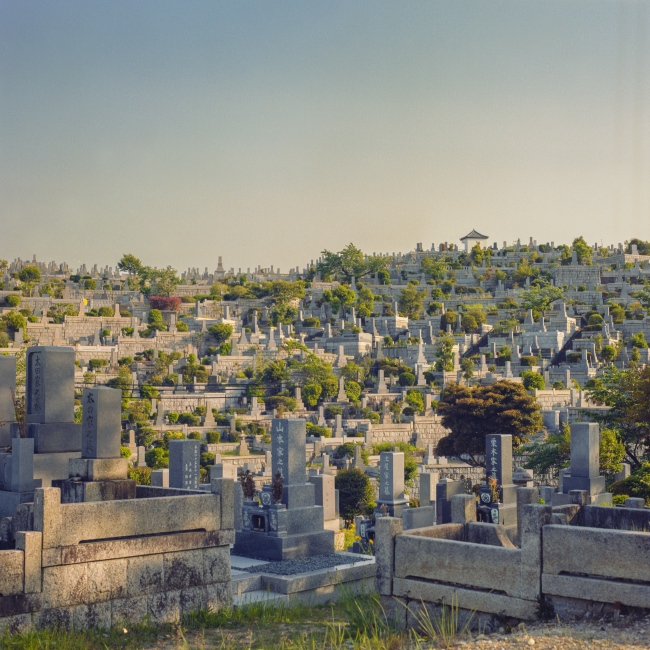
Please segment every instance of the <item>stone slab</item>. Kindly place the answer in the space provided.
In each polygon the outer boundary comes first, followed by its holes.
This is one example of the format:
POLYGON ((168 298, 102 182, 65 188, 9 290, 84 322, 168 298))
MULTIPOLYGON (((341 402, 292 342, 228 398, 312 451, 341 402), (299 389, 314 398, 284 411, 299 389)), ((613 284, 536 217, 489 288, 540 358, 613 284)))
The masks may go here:
POLYGON ((81 425, 72 423, 32 423, 27 425, 27 437, 34 439, 34 448, 35 454, 69 452, 80 452, 82 443, 81 438, 81 425))
POLYGON ((235 545, 232 552, 238 555, 277 561, 285 559, 290 559, 334 553, 334 531, 322 530, 321 531, 302 535, 289 535, 285 537, 271 537, 265 534, 249 531, 237 532, 235 536, 235 545))
POLYGON ((107 458, 103 459, 80 458, 69 460, 69 477, 85 481, 120 480, 126 479, 128 468, 128 459, 124 458, 107 458))

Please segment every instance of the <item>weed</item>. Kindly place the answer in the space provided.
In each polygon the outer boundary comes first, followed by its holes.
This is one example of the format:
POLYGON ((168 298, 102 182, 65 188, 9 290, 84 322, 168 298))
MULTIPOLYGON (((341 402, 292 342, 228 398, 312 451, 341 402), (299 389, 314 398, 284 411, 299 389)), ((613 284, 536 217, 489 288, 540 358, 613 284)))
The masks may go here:
POLYGON ((449 606, 442 602, 438 613, 432 618, 428 608, 422 600, 421 607, 417 612, 413 612, 409 607, 405 605, 414 618, 422 633, 431 640, 435 640, 440 643, 446 648, 450 647, 459 637, 468 635, 471 622, 474 616, 474 611, 460 624, 460 608, 455 593, 449 606))

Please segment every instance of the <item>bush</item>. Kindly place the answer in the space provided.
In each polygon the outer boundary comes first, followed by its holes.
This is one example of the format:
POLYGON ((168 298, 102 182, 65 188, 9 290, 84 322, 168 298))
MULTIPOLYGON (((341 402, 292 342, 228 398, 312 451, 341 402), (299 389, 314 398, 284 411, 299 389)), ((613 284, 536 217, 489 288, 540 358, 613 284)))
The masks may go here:
POLYGON ((114 312, 112 308, 107 306, 104 306, 99 308, 97 313, 99 317, 112 317, 114 316, 114 312))
POLYGON ((177 312, 180 308, 182 302, 181 298, 174 296, 149 296, 149 303, 152 308, 156 310, 173 311, 177 312))
POLYGON ((201 440, 202 437, 200 432, 192 432, 188 434, 187 438, 191 440, 201 440))
POLYGON ((295 398, 281 395, 278 395, 266 398, 265 403, 266 411, 279 408, 282 405, 285 409, 289 411, 293 411, 296 409, 297 403, 295 398))
POLYGON ((168 412, 167 415, 168 422, 171 424, 175 424, 178 422, 179 418, 179 414, 176 412, 168 412))
POLYGON ((131 451, 128 447, 124 446, 120 446, 120 457, 123 458, 127 458, 127 459, 131 457, 131 451))
POLYGON ((176 327, 177 331, 182 332, 187 332, 189 331, 189 327, 187 323, 183 321, 178 321, 176 325, 176 327))
POLYGON ((525 355, 520 357, 520 363, 521 365, 531 367, 537 365, 538 361, 539 361, 538 357, 529 355, 525 355))
POLYGON ((340 470, 335 477, 335 487, 339 492, 339 508, 341 516, 348 522, 352 521, 356 515, 371 515, 374 507, 374 492, 369 478, 361 471, 355 468, 351 468, 346 470, 340 470))
POLYGON ((220 443, 221 437, 221 435, 219 431, 208 431, 206 434, 206 440, 208 444, 216 444, 220 443))
POLYGON ((145 461, 149 469, 158 469, 167 468, 169 465, 169 451, 161 447, 157 447, 151 450, 150 450, 145 453, 145 461))
POLYGON ((186 424, 189 426, 200 426, 201 422, 200 416, 194 415, 190 413, 180 413, 177 422, 180 424, 186 424))
POLYGON ((562 381, 556 381, 552 383, 552 388, 556 390, 565 390, 566 387, 562 381))
POLYGON ((127 476, 128 479, 135 480, 137 485, 151 485, 151 477, 152 467, 133 467, 129 468, 128 467, 127 476))
POLYGON ((323 438, 329 438, 332 436, 332 432, 330 428, 325 426, 321 426, 314 424, 308 421, 306 425, 307 431, 307 435, 311 436, 315 436, 323 438))
POLYGON ((309 317, 304 319, 302 323, 304 327, 320 327, 321 323, 320 324, 320 319, 316 317, 309 317))
POLYGON ((414 374, 410 372, 405 371, 399 375, 399 386, 414 386, 416 379, 414 374))
POLYGON ((329 406, 324 409, 324 415, 326 419, 334 419, 338 415, 342 415, 342 408, 338 406, 329 406))
POLYGON ((533 389, 542 390, 545 388, 545 382, 543 376, 533 371, 525 371, 520 374, 523 381, 523 384, 526 390, 535 390, 533 389))
POLYGON ((643 498, 646 500, 646 504, 650 503, 650 484, 646 481, 644 476, 638 474, 634 474, 624 479, 616 482, 611 485, 610 492, 614 495, 626 495, 630 497, 643 498))
POLYGON ((6 304, 11 307, 17 307, 20 305, 21 301, 21 297, 17 295, 10 295, 5 298, 5 300, 6 304))
POLYGON ((93 371, 102 367, 105 367, 109 365, 109 361, 105 359, 90 359, 89 362, 89 368, 93 371))

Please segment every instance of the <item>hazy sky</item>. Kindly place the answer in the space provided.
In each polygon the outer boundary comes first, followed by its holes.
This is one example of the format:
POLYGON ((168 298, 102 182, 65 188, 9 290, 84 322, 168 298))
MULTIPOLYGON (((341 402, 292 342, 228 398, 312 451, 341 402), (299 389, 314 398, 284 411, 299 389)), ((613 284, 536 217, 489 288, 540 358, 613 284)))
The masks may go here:
POLYGON ((192 1, 65 1, 0 0, 0 257, 115 264, 124 252, 132 252, 149 265, 215 267, 219 254, 227 267, 279 266, 283 271, 317 257, 322 248, 339 250, 351 241, 367 252, 411 251, 417 242, 455 241, 474 227, 496 241, 528 240, 568 242, 581 233, 591 242, 618 243, 635 236, 650 240, 650 5, 646 2, 521 1, 364 2, 192 1))

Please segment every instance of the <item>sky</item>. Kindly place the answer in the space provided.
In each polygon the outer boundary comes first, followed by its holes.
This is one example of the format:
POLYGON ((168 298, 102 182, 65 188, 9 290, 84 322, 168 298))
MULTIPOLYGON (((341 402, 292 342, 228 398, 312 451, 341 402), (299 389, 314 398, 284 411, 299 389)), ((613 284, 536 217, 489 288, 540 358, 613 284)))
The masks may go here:
POLYGON ((568 243, 581 234, 591 243, 616 244, 631 238, 650 239, 650 3, 623 0, 501 1, 228 1, 113 0, 109 2, 2 0, 0 7, 0 257, 114 266, 124 253, 132 253, 151 266, 215 268, 220 255, 226 268, 302 267, 325 249, 337 251, 352 242, 366 252, 408 252, 417 246, 454 242, 474 228, 489 237, 488 244, 521 241, 568 243))

